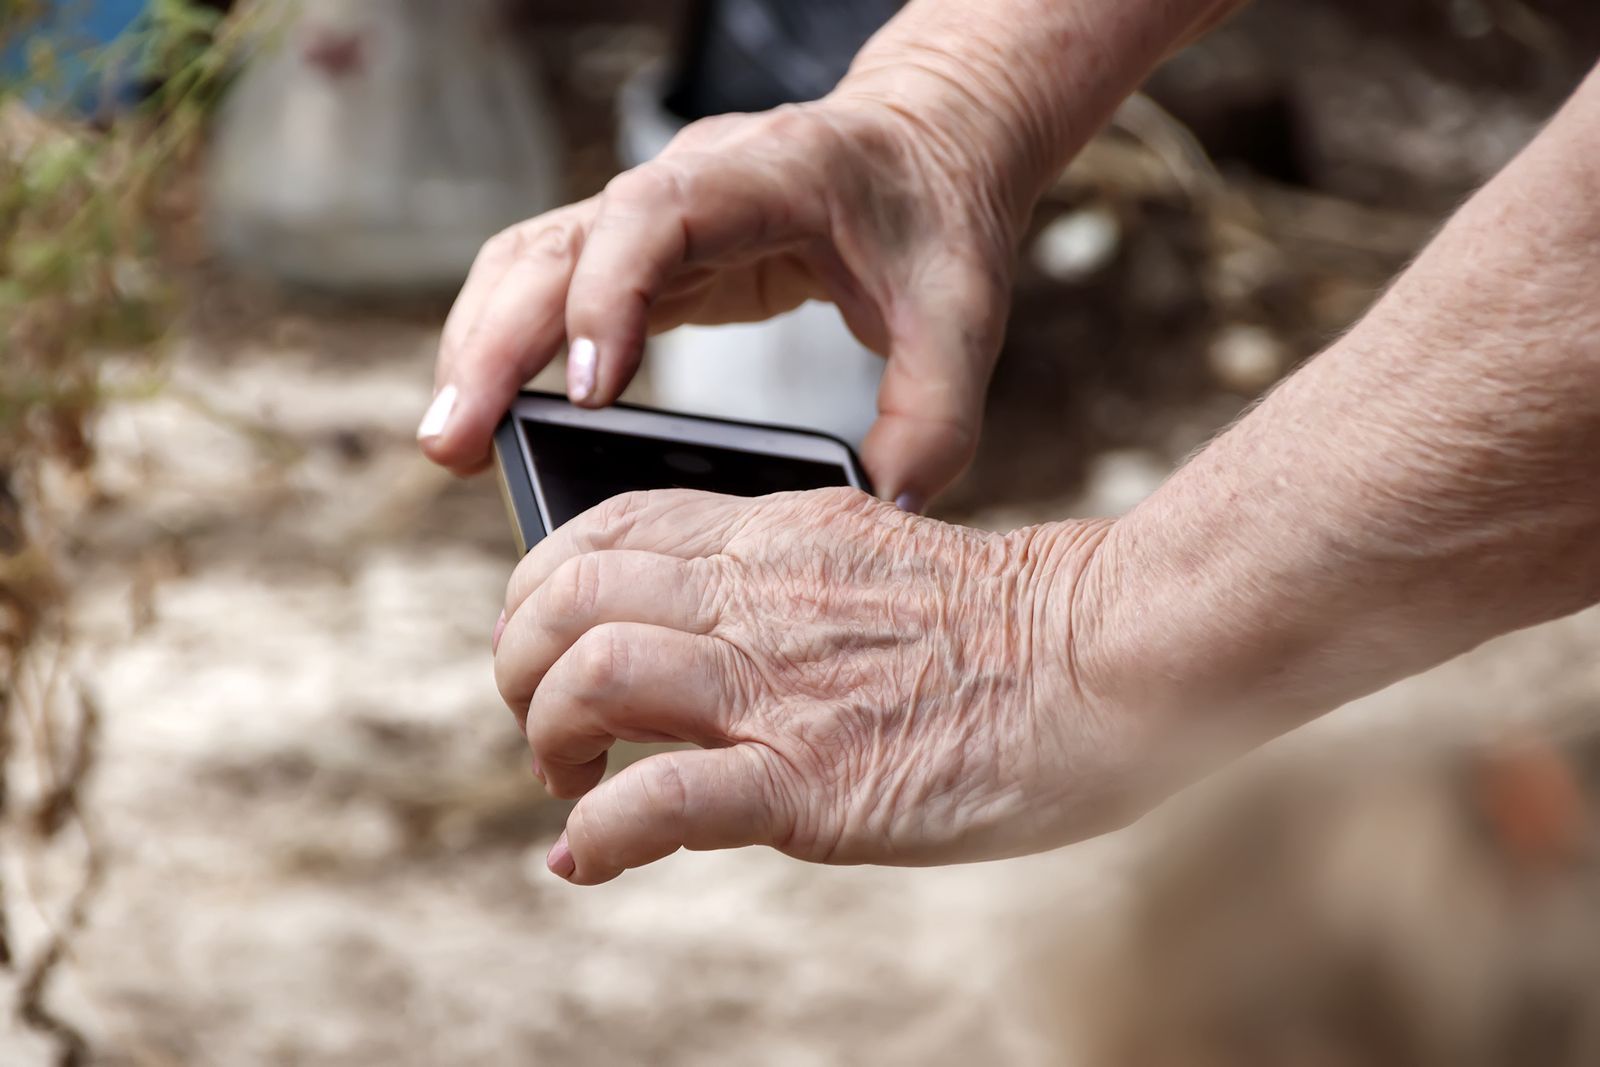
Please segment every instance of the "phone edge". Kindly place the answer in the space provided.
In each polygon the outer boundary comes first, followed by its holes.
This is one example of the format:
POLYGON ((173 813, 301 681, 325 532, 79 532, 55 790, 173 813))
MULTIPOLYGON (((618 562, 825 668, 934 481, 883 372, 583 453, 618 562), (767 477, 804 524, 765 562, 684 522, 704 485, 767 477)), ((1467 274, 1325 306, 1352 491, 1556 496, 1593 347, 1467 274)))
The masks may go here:
MULTIPOLYGON (((827 431, 809 427, 733 419, 716 416, 677 412, 619 401, 609 406, 614 408, 682 418, 750 429, 808 435, 830 441, 843 449, 860 484, 860 488, 870 496, 877 497, 877 492, 855 449, 848 441, 827 431)), ((509 412, 515 412, 515 401, 526 398, 566 401, 566 396, 541 390, 524 389, 519 391, 509 412)), ((520 443, 512 426, 509 439, 514 450, 520 448, 520 443)), ((501 428, 510 423, 512 417, 509 413, 501 428)), ((497 456, 499 451, 499 431, 497 431, 497 456)))
POLYGON ((518 543, 519 552, 524 555, 548 535, 539 512, 530 476, 522 459, 521 444, 512 408, 497 426, 494 437, 495 460, 502 497, 518 543))

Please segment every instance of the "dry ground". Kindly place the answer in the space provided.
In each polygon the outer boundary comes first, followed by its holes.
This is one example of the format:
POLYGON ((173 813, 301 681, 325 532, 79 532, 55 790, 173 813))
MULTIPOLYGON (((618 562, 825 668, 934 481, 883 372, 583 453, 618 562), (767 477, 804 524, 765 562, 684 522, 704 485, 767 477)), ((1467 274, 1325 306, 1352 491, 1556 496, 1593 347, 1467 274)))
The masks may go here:
MULTIPOLYGON (((929 871, 813 869, 765 852, 680 856, 596 890, 567 887, 541 869, 563 809, 542 796, 490 680, 486 640, 512 556, 499 500, 488 482, 456 485, 425 467, 410 440, 427 388, 434 336, 429 326, 365 318, 334 322, 281 317, 249 337, 181 346, 161 394, 117 404, 102 420, 102 481, 111 495, 84 535, 78 656, 105 715, 103 758, 88 800, 109 867, 89 923, 57 984, 54 999, 111 1063, 144 1065, 735 1064, 1052 1062, 1020 993, 1031 987, 1058 1022, 1071 1014, 1024 959, 1050 934, 1049 965, 1069 963, 1076 931, 1091 930, 1118 894, 1120 862, 1138 834, 1028 861, 929 871)), ((1600 697, 1591 616, 1510 638, 1459 663, 1348 709, 1320 731, 1461 730, 1508 711, 1555 716, 1600 697)), ((47 913, 71 856, 20 858, 47 913)), ((0 1063, 47 1063, 41 1042, 16 1032, 0 1036, 0 1063)))
MULTIPOLYGON (((596 890, 567 887, 541 869, 564 810, 542 796, 490 679, 487 642, 513 552, 493 486, 454 484, 423 465, 410 439, 430 381, 438 309, 391 319, 363 313, 243 315, 203 307, 154 396, 115 402, 100 424, 102 502, 78 528, 75 661, 105 716, 101 758, 86 801, 107 869, 88 922, 51 990, 52 1004, 82 1026, 103 1063, 157 1067, 489 1064, 1019 1064, 1060 1062, 1079 1020, 1059 975, 1111 920, 1147 830, 1025 861, 932 871, 818 870, 762 852, 680 856, 596 890)), ((1068 300, 1051 280, 1025 271, 1011 349, 995 395, 999 419, 975 478, 955 498, 968 520, 1002 526, 1125 504, 1250 400, 1250 390, 1217 387, 1211 342, 1233 324, 1267 330, 1286 364, 1347 320, 1439 214, 1527 135, 1575 67, 1544 60, 1552 41, 1589 49, 1596 27, 1582 3, 1530 5, 1571 14, 1572 36, 1444 40, 1430 20, 1486 5, 1284 2, 1254 15, 1155 88, 1204 138, 1225 169, 1283 181, 1244 226, 1198 219, 1181 198, 1090 182, 1054 208, 1113 212, 1125 242, 1113 264, 1068 300), (1248 126, 1259 136, 1231 146, 1212 134, 1248 126), (1373 212, 1393 200, 1412 214, 1373 212)), ((1319 762, 1388 747, 1396 735, 1435 738, 1584 715, 1600 701, 1594 613, 1505 639, 1343 711, 1288 745, 1289 756, 1319 762)), ((593 82, 566 118, 590 138, 574 150, 575 190, 586 192, 610 167, 602 121, 613 84, 633 62, 600 63, 621 37, 580 28, 544 48, 556 87, 593 82)), ((79 860, 70 846, 40 855, 20 845, 2 860, 25 949, 56 921, 79 860)), ((42 1038, 0 1026, 0 1064, 28 1067, 51 1062, 42 1038)), ((649 55, 660 39, 642 33, 621 50, 649 55)))

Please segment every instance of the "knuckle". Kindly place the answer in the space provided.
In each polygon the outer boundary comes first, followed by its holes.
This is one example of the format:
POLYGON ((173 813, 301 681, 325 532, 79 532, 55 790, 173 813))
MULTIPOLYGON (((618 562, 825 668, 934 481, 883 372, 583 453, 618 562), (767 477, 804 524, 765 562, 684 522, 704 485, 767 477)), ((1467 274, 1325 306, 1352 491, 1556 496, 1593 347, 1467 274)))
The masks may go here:
POLYGON ((579 246, 579 229, 571 223, 555 223, 543 227, 526 246, 526 252, 537 257, 559 262, 572 262, 576 257, 579 246))
POLYGON ((524 223, 518 223, 495 234, 485 242, 479 254, 479 260, 484 262, 507 261, 516 257, 522 247, 524 223))
POLYGON ((653 812, 675 821, 683 818, 689 809, 688 788, 683 776, 675 761, 669 758, 650 761, 642 766, 638 782, 640 801, 645 810, 653 812))
POLYGON ((763 114, 763 132, 777 137, 787 142, 801 141, 810 138, 815 128, 815 122, 811 114, 811 110, 803 105, 794 103, 784 103, 763 114))
POLYGON ((580 539, 589 552, 617 544, 627 535, 650 504, 652 497, 651 491, 644 490, 620 494, 596 506, 580 539))
POLYGON ((482 247, 478 257, 479 262, 504 264, 530 258, 570 263, 576 260, 582 241, 582 229, 574 221, 543 221, 536 219, 508 227, 488 239, 482 247))
POLYGON ((836 506, 844 506, 858 504, 866 495, 854 487, 836 486, 819 490, 822 499, 836 506))
POLYGON ((827 513, 847 514, 864 513, 874 509, 881 503, 859 489, 841 486, 825 488, 812 491, 812 502, 827 513))
POLYGON ((732 127, 744 120, 742 115, 716 115, 697 120, 682 129, 674 138, 668 147, 670 151, 680 151, 707 145, 715 141, 732 127))
POLYGON ((595 554, 583 554, 574 557, 561 564, 548 580, 545 593, 540 599, 541 619, 546 625, 556 620, 584 619, 591 616, 599 602, 602 564, 595 554))
POLYGON ((571 695, 578 700, 595 701, 626 687, 628 666, 628 648, 617 627, 609 624, 589 630, 569 650, 568 684, 571 695))
POLYGON ((717 557, 702 557, 683 563, 683 586, 686 591, 686 599, 690 605, 688 621, 694 632, 704 634, 714 633, 727 613, 730 599, 724 561, 717 557))
POLYGON ((676 161, 660 160, 624 172, 611 180, 606 187, 606 197, 614 206, 619 205, 628 208, 648 208, 658 210, 665 207, 679 207, 687 202, 691 183, 689 171, 676 161))

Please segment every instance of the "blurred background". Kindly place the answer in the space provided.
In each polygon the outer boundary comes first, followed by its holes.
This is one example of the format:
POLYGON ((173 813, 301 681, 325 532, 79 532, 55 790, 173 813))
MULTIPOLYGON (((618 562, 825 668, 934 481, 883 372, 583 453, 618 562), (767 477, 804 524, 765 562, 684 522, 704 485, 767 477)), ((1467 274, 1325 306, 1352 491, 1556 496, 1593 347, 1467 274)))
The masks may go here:
MULTIPOLYGON (((1590 613, 1508 637, 1330 716, 1115 837, 1025 861, 926 871, 812 869, 764 852, 679 856, 595 890, 567 887, 542 869, 566 807, 543 796, 491 681, 487 643, 515 550, 493 483, 455 482, 424 464, 413 445, 443 317, 478 244, 505 224, 598 191, 620 167, 650 158, 687 119, 824 94, 893 3, 750 0, 332 0, 211 4, 179 0, 0 0, 0 1063, 149 1065, 720 1064, 1588 1064, 1600 1059, 1600 909, 1595 908, 1600 615, 1590 613)), ((1457 202, 1518 150, 1600 54, 1600 8, 1584 0, 1264 0, 1163 68, 1055 185, 1024 241, 1014 315, 980 458, 939 514, 991 529, 1131 508, 1197 447, 1358 315, 1457 202)), ((633 400, 861 434, 878 368, 823 307, 756 329, 682 331, 657 343, 633 400)))

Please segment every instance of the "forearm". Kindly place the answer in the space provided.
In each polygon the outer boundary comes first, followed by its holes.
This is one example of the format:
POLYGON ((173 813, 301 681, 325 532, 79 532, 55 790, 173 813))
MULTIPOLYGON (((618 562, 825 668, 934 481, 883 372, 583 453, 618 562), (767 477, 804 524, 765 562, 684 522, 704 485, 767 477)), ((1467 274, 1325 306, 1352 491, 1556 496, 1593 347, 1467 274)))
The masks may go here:
POLYGON ((1600 287, 1600 74, 1596 74, 1522 156, 1466 206, 1357 328, 1297 374, 1113 529, 1101 551, 1080 622, 1111 662, 1137 657, 1145 672, 1127 698, 1150 710, 1179 713, 1235 710, 1277 730, 1463 652, 1494 635, 1578 610, 1600 599, 1600 287))
POLYGON ((864 48, 837 95, 890 103, 938 140, 945 139, 978 153, 989 166, 1014 218, 1022 218, 1063 166, 1166 55, 1240 5, 1243 0, 988 0, 914 0, 864 48))

